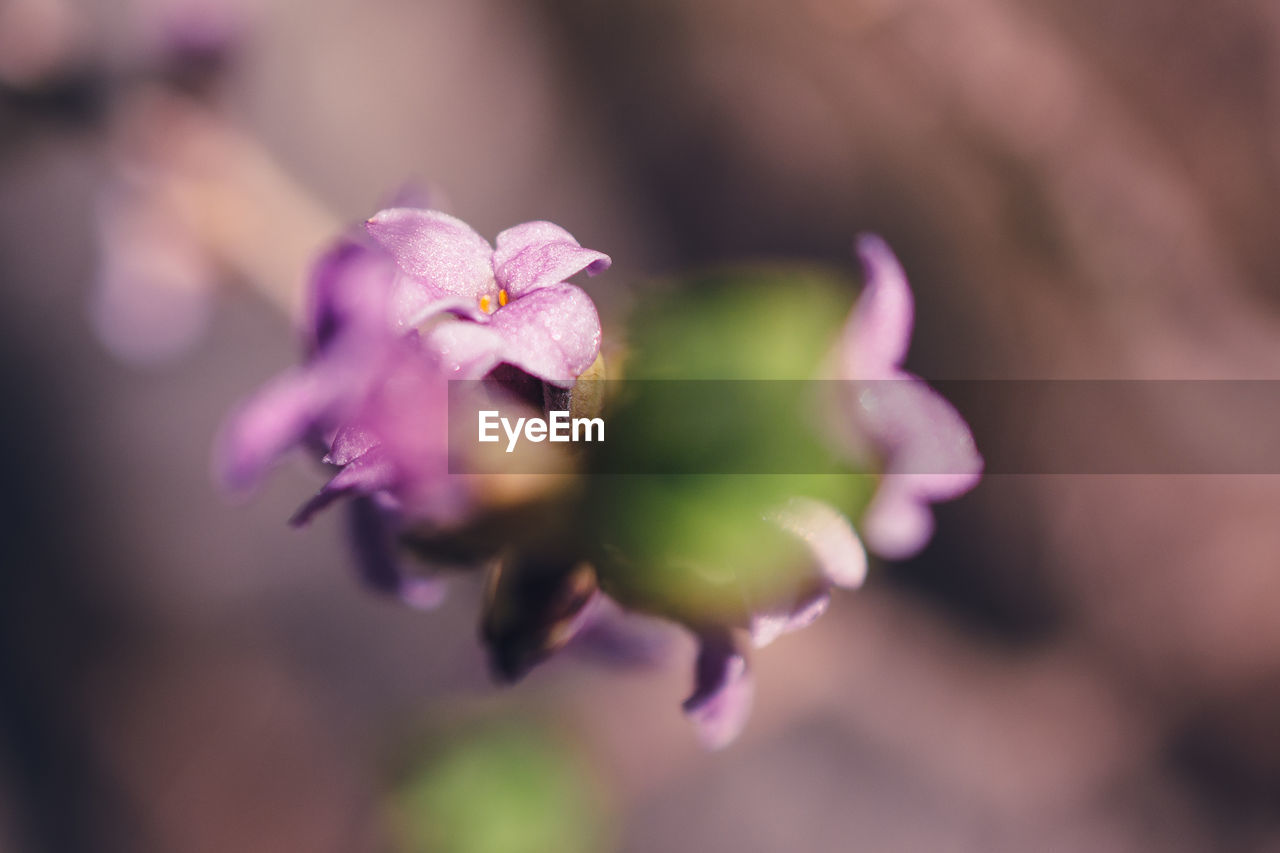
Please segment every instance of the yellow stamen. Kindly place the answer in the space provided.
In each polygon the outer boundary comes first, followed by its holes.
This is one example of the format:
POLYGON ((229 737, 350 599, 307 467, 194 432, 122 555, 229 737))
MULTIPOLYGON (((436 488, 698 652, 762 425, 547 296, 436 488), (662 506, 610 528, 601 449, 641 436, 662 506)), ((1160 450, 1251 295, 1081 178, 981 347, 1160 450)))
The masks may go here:
POLYGON ((499 306, 504 307, 509 303, 509 297, 507 292, 504 288, 499 291, 498 298, 499 306))
POLYGON ((488 295, 480 296, 479 305, 481 311, 487 314, 491 313, 491 299, 488 295))

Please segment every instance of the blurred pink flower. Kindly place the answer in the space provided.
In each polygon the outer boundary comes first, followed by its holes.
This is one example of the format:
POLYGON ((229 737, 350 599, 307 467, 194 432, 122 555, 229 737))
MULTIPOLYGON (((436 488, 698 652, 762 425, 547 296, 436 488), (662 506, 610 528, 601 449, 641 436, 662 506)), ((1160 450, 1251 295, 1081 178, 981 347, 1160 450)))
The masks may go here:
POLYGON ((979 481, 983 464, 967 424, 951 404, 918 377, 902 369, 911 336, 914 317, 913 297, 903 270, 887 245, 876 235, 862 235, 855 244, 868 281, 849 318, 837 352, 838 377, 851 381, 849 400, 852 441, 862 453, 876 455, 883 464, 883 479, 862 520, 862 534, 871 549, 888 558, 903 558, 918 552, 932 536, 934 523, 929 504, 959 497, 979 481))
POLYGON ((357 499, 349 509, 352 538, 363 577, 375 587, 421 606, 439 601, 438 584, 400 572, 395 557, 395 532, 403 518, 449 520, 465 510, 468 495, 461 481, 448 475, 446 406, 447 381, 436 355, 421 345, 416 331, 398 332, 388 308, 396 270, 388 257, 369 247, 345 240, 322 258, 312 278, 305 326, 307 355, 304 364, 277 377, 240 407, 225 425, 217 445, 215 462, 220 479, 236 491, 255 487, 271 465, 288 450, 299 445, 319 448, 324 462, 341 468, 295 515, 294 524, 303 524, 317 511, 346 495, 357 499))
POLYGON ((106 190, 99 199, 95 218, 99 248, 97 278, 89 305, 90 321, 100 341, 116 357, 134 364, 155 364, 183 354, 201 337, 208 325, 218 273, 204 250, 181 225, 164 216, 139 188, 122 182, 106 190))
MULTIPOLYGON (((890 558, 909 557, 925 545, 934 531, 930 503, 957 497, 978 483, 983 464, 967 425, 950 403, 919 378, 902 369, 913 327, 913 298, 903 271, 887 245, 877 236, 865 235, 857 240, 857 251, 865 267, 867 283, 848 320, 837 345, 836 375, 849 384, 838 438, 863 461, 883 465, 883 477, 862 520, 862 536, 875 552, 890 558)), ((866 576, 866 554, 859 534, 845 516, 827 503, 799 497, 773 513, 772 521, 807 542, 816 564, 809 581, 787 596, 748 602, 748 629, 753 646, 762 647, 781 635, 810 625, 828 608, 833 587, 857 588, 866 576)), ((751 671, 730 625, 700 630, 694 692, 683 705, 705 745, 714 749, 732 741, 746 724, 753 695, 751 671)))

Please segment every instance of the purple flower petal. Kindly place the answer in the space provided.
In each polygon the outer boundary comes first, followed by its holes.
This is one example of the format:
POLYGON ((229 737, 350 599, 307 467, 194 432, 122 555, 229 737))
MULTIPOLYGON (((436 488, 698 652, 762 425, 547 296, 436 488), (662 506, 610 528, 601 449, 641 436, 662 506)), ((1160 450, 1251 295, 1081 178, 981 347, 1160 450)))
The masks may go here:
POLYGON ((442 322, 427 332, 423 339, 425 347, 438 356, 446 372, 451 378, 468 379, 479 379, 500 363, 505 341, 501 334, 489 324, 482 324, 459 320, 442 322))
POLYGON ((865 268, 867 282, 841 337, 838 367, 842 378, 850 381, 852 448, 872 451, 884 460, 885 475, 862 522, 866 542, 879 554, 892 558, 908 557, 921 549, 932 534, 934 525, 928 503, 954 498, 970 489, 979 479, 983 464, 967 425, 952 405, 922 380, 902 370, 913 323, 913 299, 904 272, 884 241, 873 235, 861 235, 856 248, 865 268))
POLYGON ((758 610, 751 615, 749 628, 752 644, 757 648, 763 648, 781 636, 811 625, 815 621, 828 609, 831 597, 826 584, 822 584, 809 594, 782 606, 758 610))
POLYGON ((950 403, 920 379, 902 372, 897 379, 860 383, 858 396, 859 420, 886 458, 886 473, 862 523, 870 546, 885 557, 902 558, 918 552, 933 534, 933 521, 927 503, 953 499, 970 490, 980 479, 983 463, 966 423, 950 403))
POLYGON ((323 461, 331 465, 344 466, 366 454, 378 445, 378 438, 361 424, 346 424, 336 432, 323 461))
POLYGON ((665 658, 671 647, 673 627, 668 623, 656 618, 625 610, 604 592, 597 592, 579 614, 572 639, 566 648, 584 657, 624 666, 647 666, 656 664, 665 658))
MULTIPOLYGON (((292 446, 315 434, 323 435, 364 398, 397 343, 387 317, 387 294, 395 269, 384 255, 346 240, 327 252, 315 267, 306 311, 310 363, 275 379, 231 416, 217 445, 215 463, 223 481, 236 490, 255 485, 270 464, 292 446)), ((338 458, 333 461, 343 465, 348 459, 338 458)), ((350 459, 362 451, 347 452, 350 459)))
POLYGON ((541 288, 515 300, 494 314, 489 327, 500 334, 504 341, 500 359, 552 384, 568 387, 593 363, 599 352, 601 337, 601 326, 594 304, 584 291, 571 284, 557 284, 541 288))
POLYGON ((479 309, 477 300, 470 296, 443 296, 419 280, 405 274, 397 276, 392 290, 390 310, 392 321, 399 330, 404 331, 416 328, 427 320, 440 314, 451 313, 484 323, 487 318, 479 309))
POLYGON ((271 464, 308 434, 334 405, 334 390, 315 370, 304 368, 286 373, 272 381, 235 412, 224 427, 215 447, 215 469, 221 481, 233 490, 242 491, 255 487, 271 464))
POLYGON ((701 634, 699 650, 695 665, 695 685, 693 694, 683 703, 683 710, 696 726, 700 741, 709 749, 722 748, 735 739, 744 727, 751 708, 754 688, 744 655, 737 648, 728 630, 713 630, 701 634))
POLYGON ((324 254, 314 268, 306 309, 306 326, 311 352, 318 352, 328 348, 340 334, 365 334, 377 337, 387 337, 391 331, 388 315, 389 287, 395 276, 395 269, 386 256, 350 240, 344 240, 324 254))
POLYGON ((512 298, 520 298, 537 289, 562 282, 584 269, 593 276, 611 266, 611 259, 605 254, 584 248, 564 229, 550 222, 534 221, 513 227, 498 234, 492 260, 493 276, 512 298))
POLYGON ((399 347, 380 365, 376 386, 364 397, 357 410, 335 437, 333 457, 350 441, 352 448, 375 442, 396 472, 390 495, 415 519, 429 519, 443 523, 456 519, 468 504, 465 478, 456 478, 449 475, 448 422, 448 380, 434 354, 421 348, 416 335, 402 340, 399 347))
POLYGON ((903 363, 909 345, 914 319, 913 298, 903 270, 890 249, 879 236, 864 234, 856 240, 856 250, 864 266, 866 285, 856 304, 844 331, 841 357, 844 369, 857 378, 880 378, 903 363))
POLYGON ((888 472, 917 475, 918 482, 925 484, 925 494, 936 500, 946 500, 962 494, 976 483, 983 466, 967 424, 951 404, 919 378, 904 373, 896 380, 859 383, 857 400, 860 420, 889 458, 888 472))
POLYGON ((375 447, 349 462, 294 514, 290 521, 293 526, 301 526, 307 524, 315 513, 325 508, 341 497, 353 494, 369 495, 390 488, 396 481, 396 468, 381 448, 375 447))
POLYGON ((491 265, 492 249, 486 240, 461 220, 437 211, 409 208, 391 208, 378 213, 366 223, 366 228, 375 241, 389 252, 401 269, 419 281, 433 298, 453 297, 474 300, 491 288, 493 278, 491 265))
POLYGON ((355 500, 350 504, 348 517, 350 534, 361 579, 374 590, 396 597, 415 608, 428 609, 436 607, 444 600, 445 583, 437 578, 405 575, 396 556, 395 530, 386 513, 374 500, 366 497, 355 500))
POLYGON ((918 553, 933 535, 934 520, 927 501, 903 480, 910 475, 890 476, 885 478, 863 517, 862 523, 868 543, 877 553, 889 559, 904 559, 918 553))

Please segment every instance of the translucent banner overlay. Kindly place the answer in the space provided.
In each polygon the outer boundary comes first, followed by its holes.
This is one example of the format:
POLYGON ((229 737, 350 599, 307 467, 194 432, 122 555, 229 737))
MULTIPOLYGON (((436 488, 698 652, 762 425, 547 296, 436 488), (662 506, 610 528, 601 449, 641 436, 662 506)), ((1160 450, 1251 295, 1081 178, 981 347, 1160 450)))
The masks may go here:
MULTIPOLYGON (((533 384, 500 386, 490 382, 450 382, 450 471, 456 473, 686 474, 837 474, 879 470, 896 442, 930 441, 930 418, 910 403, 923 389, 909 380, 857 381, 615 380, 582 382, 569 392, 533 384), (891 403, 887 429, 884 400, 891 403)), ((1280 380, 943 380, 927 385, 952 404, 970 427, 987 475, 1171 475, 1280 474, 1280 380)), ((912 453, 901 473, 952 474, 951 457, 946 453, 912 453)))

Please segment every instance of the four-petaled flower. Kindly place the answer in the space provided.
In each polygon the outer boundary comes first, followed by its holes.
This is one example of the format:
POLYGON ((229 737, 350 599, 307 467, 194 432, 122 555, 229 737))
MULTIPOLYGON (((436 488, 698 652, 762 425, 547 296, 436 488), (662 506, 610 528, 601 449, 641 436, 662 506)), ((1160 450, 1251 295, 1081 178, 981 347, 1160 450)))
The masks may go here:
POLYGON ((365 223, 370 236, 392 256, 402 273, 394 288, 393 303, 397 323, 404 329, 419 327, 438 314, 449 313, 470 322, 441 322, 424 331, 428 347, 439 353, 454 376, 479 378, 503 362, 558 387, 567 387, 592 364, 600 351, 601 327, 594 305, 584 291, 564 280, 581 271, 596 275, 612 263, 608 255, 582 247, 567 231, 549 222, 529 222, 500 232, 494 247, 464 222, 439 211, 395 207, 380 212, 365 223))

